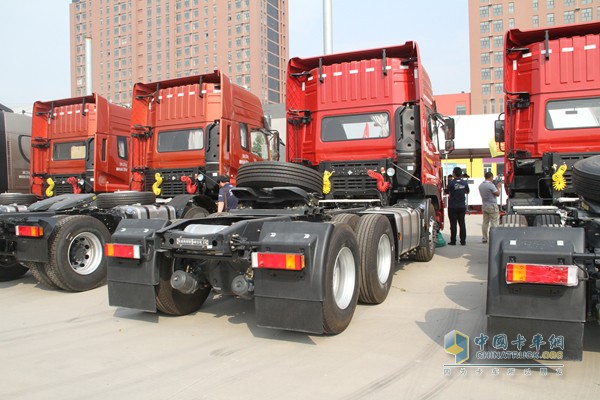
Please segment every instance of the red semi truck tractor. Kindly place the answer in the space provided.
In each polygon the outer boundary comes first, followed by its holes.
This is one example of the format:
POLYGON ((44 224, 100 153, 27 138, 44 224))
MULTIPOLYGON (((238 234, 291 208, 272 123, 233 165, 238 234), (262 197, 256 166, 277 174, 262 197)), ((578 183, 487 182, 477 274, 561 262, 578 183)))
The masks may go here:
POLYGON ((218 175, 229 175, 233 183, 240 164, 256 161, 278 159, 277 148, 279 142, 276 132, 269 131, 265 121, 260 100, 245 89, 232 84, 225 74, 216 71, 210 74, 175 79, 155 83, 135 85, 132 106, 133 158, 131 190, 152 191, 158 198, 171 198, 178 196, 179 201, 191 202, 194 206, 188 207, 182 217, 206 215, 215 211, 215 200, 219 188, 215 181, 218 175))
POLYGON ((31 170, 31 192, 39 198, 47 198, 64 194, 97 193, 129 189, 130 169, 128 150, 131 146, 130 131, 131 110, 108 102, 105 98, 97 94, 88 96, 47 102, 36 102, 33 109, 30 170, 31 170))
POLYGON ((171 314, 187 314, 199 308, 212 291, 254 300, 258 324, 262 326, 316 333, 334 334, 343 331, 349 324, 358 301, 375 304, 384 301, 390 289, 396 263, 403 255, 412 255, 421 261, 429 261, 434 255, 436 234, 443 221, 442 180, 437 134, 442 130, 447 132, 447 148, 452 148, 453 120, 436 113, 429 79, 422 65, 416 43, 408 42, 401 46, 289 61, 287 82, 288 157, 293 163, 262 162, 240 165, 235 192, 239 207, 225 215, 179 221, 122 221, 107 247, 109 258, 108 282, 110 305, 154 312, 158 310, 171 314))
MULTIPOLYGON (((50 190, 83 189, 81 194, 65 194, 48 198, 12 214, 0 216, 0 254, 13 262, 16 278, 26 271, 19 263, 26 265, 38 280, 47 286, 72 291, 85 291, 101 285, 106 280, 106 260, 103 247, 122 219, 169 220, 207 214, 215 209, 216 192, 214 174, 228 174, 233 177, 241 163, 277 156, 269 147, 278 148, 278 133, 264 129, 262 109, 258 98, 241 88, 230 84, 227 76, 216 73, 135 86, 131 127, 127 125, 126 137, 116 136, 116 140, 97 133, 98 127, 115 133, 121 121, 116 105, 94 110, 89 99, 76 99, 77 106, 66 105, 64 110, 50 104, 39 112, 47 125, 58 125, 50 129, 58 139, 31 141, 44 152, 32 165, 32 171, 39 171, 41 161, 46 162, 46 170, 54 173, 42 176, 48 183, 43 192, 50 197, 50 190), (87 175, 66 174, 66 165, 81 168, 87 175), (77 178, 77 186, 60 186, 67 175, 77 178), (90 193, 84 188, 93 187, 95 191, 126 189, 112 193, 90 193), (86 126, 96 134, 88 140, 86 126), (88 160, 95 160, 92 166, 84 162, 88 160), (117 179, 122 172, 124 176, 122 180, 117 179)), ((41 172, 34 172, 34 187, 42 188, 41 172)))
POLYGON ((505 37, 504 82, 506 94, 504 120, 496 121, 496 140, 505 150, 505 186, 508 193, 507 214, 503 216, 500 227, 493 229, 490 236, 487 305, 487 327, 490 349, 505 338, 519 346, 509 350, 534 352, 527 357, 543 359, 582 359, 584 323, 599 316, 600 293, 597 283, 599 277, 600 247, 600 98, 600 22, 527 31, 509 30, 505 37))

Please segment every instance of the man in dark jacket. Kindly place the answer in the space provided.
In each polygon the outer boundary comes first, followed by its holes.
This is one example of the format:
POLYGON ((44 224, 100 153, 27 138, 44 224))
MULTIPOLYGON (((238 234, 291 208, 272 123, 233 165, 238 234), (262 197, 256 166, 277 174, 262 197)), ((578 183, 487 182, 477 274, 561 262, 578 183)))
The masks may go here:
POLYGON ((216 181, 219 185, 219 188, 217 204, 217 212, 227 212, 237 207, 238 200, 233 194, 231 190, 234 186, 230 182, 228 175, 220 175, 216 181))
POLYGON ((457 227, 457 223, 460 229, 460 234, 459 236, 461 245, 466 245, 466 230, 465 217, 467 205, 467 194, 469 194, 469 190, 468 181, 462 177, 463 173, 462 169, 459 167, 455 167, 453 171, 454 179, 448 182, 447 186, 444 190, 445 194, 449 194, 448 209, 448 215, 450 222, 451 236, 448 245, 456 245, 457 227))

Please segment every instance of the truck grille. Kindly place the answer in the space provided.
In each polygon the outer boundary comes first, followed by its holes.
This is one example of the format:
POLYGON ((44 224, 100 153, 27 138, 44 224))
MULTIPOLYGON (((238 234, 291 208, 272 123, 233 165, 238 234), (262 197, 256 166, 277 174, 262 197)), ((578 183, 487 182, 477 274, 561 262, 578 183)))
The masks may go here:
POLYGON ((331 195, 336 198, 353 197, 372 197, 378 193, 377 188, 377 181, 366 174, 368 170, 380 171, 381 164, 377 161, 359 161, 355 162, 340 162, 324 163, 325 170, 334 171, 334 173, 330 178, 332 186, 331 195))
POLYGON ((148 191, 152 191, 152 187, 155 182, 155 173, 160 173, 163 178, 163 181, 160 187, 162 189, 160 197, 172 197, 181 194, 187 194, 185 183, 181 182, 180 178, 183 176, 190 176, 193 180, 198 172, 198 169, 189 168, 187 169, 174 169, 166 170, 168 169, 150 170, 146 171, 145 176, 145 189, 148 191))
MULTIPOLYGON (((55 196, 66 194, 74 194, 73 188, 71 184, 67 183, 67 179, 72 176, 81 177, 80 175, 51 175, 50 177, 54 181, 55 185, 53 189, 55 196)), ((48 185, 44 185, 44 192, 46 189, 48 185)))

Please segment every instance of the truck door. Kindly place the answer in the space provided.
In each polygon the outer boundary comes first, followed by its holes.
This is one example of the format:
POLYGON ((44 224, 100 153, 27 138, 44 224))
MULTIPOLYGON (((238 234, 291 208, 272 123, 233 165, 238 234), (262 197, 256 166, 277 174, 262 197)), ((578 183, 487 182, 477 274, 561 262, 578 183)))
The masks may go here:
POLYGON ((212 187, 216 178, 220 173, 220 150, 221 146, 220 141, 220 122, 216 120, 216 122, 207 126, 205 156, 206 172, 209 178, 207 181, 208 188, 212 187))

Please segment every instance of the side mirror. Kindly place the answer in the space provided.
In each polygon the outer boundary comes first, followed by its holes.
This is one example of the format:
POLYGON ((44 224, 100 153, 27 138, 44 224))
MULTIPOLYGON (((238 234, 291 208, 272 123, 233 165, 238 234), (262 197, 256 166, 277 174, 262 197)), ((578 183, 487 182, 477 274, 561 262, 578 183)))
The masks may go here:
POLYGON ((444 119, 445 125, 445 140, 448 141, 453 141, 455 138, 455 120, 449 117, 444 119))
POLYGON ((494 124, 495 137, 495 141, 499 143, 501 143, 505 141, 504 122, 504 120, 496 120, 494 124))
POLYGON ((446 140, 445 143, 445 151, 446 153, 450 153, 450 152, 454 151, 455 147, 454 140, 446 140))
POLYGON ((269 115, 263 115, 263 125, 266 130, 270 130, 271 124, 271 116, 269 115))
POLYGON ((280 153, 279 148, 280 150, 281 141, 278 130, 271 130, 269 131, 270 135, 270 138, 269 138, 271 146, 271 155, 270 159, 274 161, 279 161, 280 159, 280 153))

